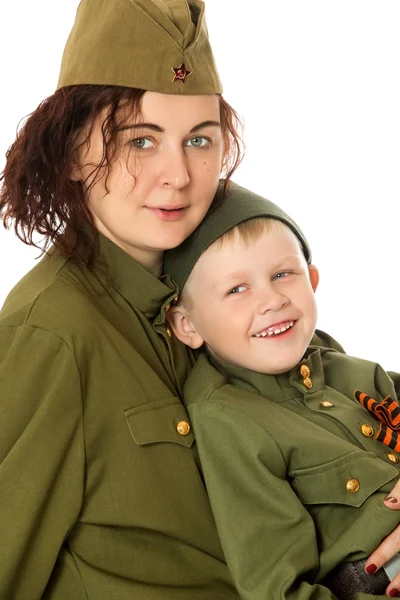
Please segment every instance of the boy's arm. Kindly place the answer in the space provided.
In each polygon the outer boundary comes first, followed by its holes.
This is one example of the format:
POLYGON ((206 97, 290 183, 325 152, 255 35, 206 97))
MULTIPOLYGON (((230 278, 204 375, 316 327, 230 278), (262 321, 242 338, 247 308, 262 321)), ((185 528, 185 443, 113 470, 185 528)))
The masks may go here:
MULTIPOLYGON (((337 597, 325 587, 311 583, 319 567, 319 557, 316 532, 312 518, 292 489, 285 477, 286 467, 281 451, 269 434, 256 422, 247 415, 237 411, 226 402, 205 401, 188 406, 194 429, 205 480, 218 530, 229 569, 242 600, 260 600, 276 598, 283 600, 333 600, 337 597)), ((355 600, 371 600, 372 596, 362 593, 355 595, 355 600)), ((383 599, 387 596, 375 596, 383 599)))
POLYGON ((398 401, 400 402, 400 374, 395 372, 389 371, 391 372, 388 372, 389 377, 392 379, 396 393, 398 401))

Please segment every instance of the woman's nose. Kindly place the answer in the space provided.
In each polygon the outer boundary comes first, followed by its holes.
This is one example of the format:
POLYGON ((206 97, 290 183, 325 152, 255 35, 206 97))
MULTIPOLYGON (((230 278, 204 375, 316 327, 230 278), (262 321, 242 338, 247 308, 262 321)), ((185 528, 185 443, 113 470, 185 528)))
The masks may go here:
POLYGON ((166 150, 162 159, 163 161, 160 172, 160 185, 164 187, 169 187, 179 189, 183 188, 189 183, 190 179, 186 160, 187 160, 183 149, 166 150))

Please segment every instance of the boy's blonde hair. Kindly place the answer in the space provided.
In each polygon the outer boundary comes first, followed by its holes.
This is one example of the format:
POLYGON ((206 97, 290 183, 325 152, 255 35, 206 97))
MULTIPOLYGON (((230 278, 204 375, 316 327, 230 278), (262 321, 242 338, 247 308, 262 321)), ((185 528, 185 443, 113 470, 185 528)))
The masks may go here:
MULTIPOLYGON (((287 229, 291 230, 287 225, 278 219, 267 217, 256 217, 241 222, 227 231, 214 241, 205 251, 205 253, 212 248, 222 249, 225 246, 231 244, 238 238, 247 246, 257 241, 265 232, 269 232, 273 229, 287 229)), ((178 300, 175 305, 180 307, 184 306, 189 310, 192 308, 194 303, 190 293, 190 275, 189 275, 180 295, 178 300)), ((304 253, 300 240, 298 240, 299 245, 304 253)))
POLYGON ((242 222, 227 231, 210 245, 209 248, 214 247, 221 248, 226 244, 232 243, 237 236, 247 246, 257 241, 263 233, 271 231, 274 227, 278 227, 282 228, 287 226, 279 220, 268 217, 255 217, 242 222))

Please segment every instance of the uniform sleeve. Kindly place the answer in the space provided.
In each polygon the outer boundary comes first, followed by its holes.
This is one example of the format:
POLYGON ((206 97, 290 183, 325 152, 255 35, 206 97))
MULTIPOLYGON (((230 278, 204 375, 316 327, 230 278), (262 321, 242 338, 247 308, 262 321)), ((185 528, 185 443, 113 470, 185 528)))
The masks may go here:
POLYGON ((84 478, 84 460, 80 378, 74 356, 64 343, 50 333, 26 326, 16 328, 5 328, 0 331, 0 418, 1 422, 0 455, 0 599, 40 600, 49 579, 60 548, 77 518, 82 501, 84 478))
MULTIPOLYGON (((285 478, 285 466, 283 457, 274 440, 257 422, 223 402, 211 401, 192 404, 189 409, 205 480, 223 549, 230 572, 242 600, 263 600, 275 598, 282 600, 333 600, 337 597, 325 587, 311 583, 319 565, 319 558, 316 533, 313 521, 285 478)), ((371 595, 360 593, 355 596, 355 600, 372 599, 371 595)))
POLYGON ((392 381, 396 392, 397 398, 400 402, 400 374, 390 371, 388 374, 392 381))

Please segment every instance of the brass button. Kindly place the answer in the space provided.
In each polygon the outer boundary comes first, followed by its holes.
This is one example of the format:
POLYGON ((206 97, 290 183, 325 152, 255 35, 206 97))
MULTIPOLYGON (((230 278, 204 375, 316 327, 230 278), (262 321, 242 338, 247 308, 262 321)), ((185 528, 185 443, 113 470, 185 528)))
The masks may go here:
POLYGON ((310 374, 310 370, 307 365, 303 364, 300 368, 300 373, 303 378, 309 378, 310 374))
POLYGON ((186 436, 190 431, 190 424, 186 421, 179 421, 176 426, 176 429, 179 434, 183 436, 186 436))
POLYGON ((387 455, 389 460, 394 463, 397 464, 398 464, 400 459, 399 458, 394 452, 389 452, 387 455))
POLYGON ((374 430, 371 426, 367 424, 363 424, 361 427, 361 431, 364 436, 368 437, 372 437, 374 434, 374 430))
POLYGON ((334 404, 329 401, 321 401, 320 404, 323 408, 330 408, 334 406, 334 404))
POLYGON ((359 490, 360 486, 359 481, 355 479, 349 479, 346 484, 346 490, 350 493, 355 493, 359 490))
POLYGON ((304 378, 303 382, 305 386, 309 389, 312 388, 312 382, 310 378, 309 377, 305 377, 307 378, 304 378))
POLYGON ((170 329, 168 327, 166 330, 168 336, 171 337, 172 337, 172 334, 170 329))
POLYGON ((165 312, 168 312, 170 310, 171 306, 171 304, 168 304, 165 308, 165 312))
POLYGON ((179 295, 176 295, 173 301, 175 305, 177 303, 179 299, 179 295))

